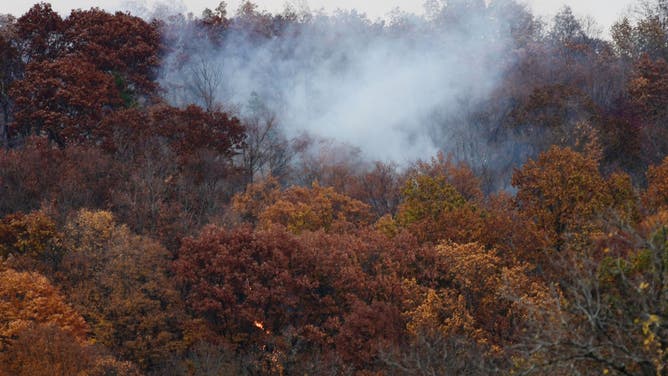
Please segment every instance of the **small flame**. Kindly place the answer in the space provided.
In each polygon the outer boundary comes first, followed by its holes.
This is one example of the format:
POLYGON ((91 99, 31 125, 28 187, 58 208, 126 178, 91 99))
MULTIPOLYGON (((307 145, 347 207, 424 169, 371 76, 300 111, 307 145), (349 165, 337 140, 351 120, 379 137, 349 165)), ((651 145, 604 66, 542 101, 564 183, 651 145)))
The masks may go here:
POLYGON ((254 326, 263 331, 267 334, 271 334, 271 331, 264 328, 264 324, 260 321, 255 320, 254 323, 253 321, 254 326))

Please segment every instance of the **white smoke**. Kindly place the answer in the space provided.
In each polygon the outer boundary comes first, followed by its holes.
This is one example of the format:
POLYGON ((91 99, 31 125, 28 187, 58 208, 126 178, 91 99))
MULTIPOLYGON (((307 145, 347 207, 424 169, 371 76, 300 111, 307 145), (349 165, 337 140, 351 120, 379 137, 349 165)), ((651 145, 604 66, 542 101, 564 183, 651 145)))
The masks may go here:
POLYGON ((508 61, 506 56, 510 42, 507 24, 491 7, 471 1, 460 1, 432 12, 425 17, 397 13, 392 21, 373 23, 353 11, 331 15, 317 14, 306 17, 302 22, 294 23, 278 35, 270 38, 258 38, 248 27, 238 27, 245 19, 235 19, 218 46, 211 42, 191 23, 172 24, 172 34, 178 35, 174 52, 167 57, 161 79, 162 86, 168 89, 168 99, 178 106, 193 102, 207 106, 206 91, 210 100, 238 109, 242 116, 252 109, 246 104, 255 95, 274 113, 289 137, 306 132, 322 137, 330 138, 359 147, 370 158, 403 162, 434 155, 437 150, 456 151, 467 138, 476 136, 464 119, 465 113, 487 97, 495 87, 508 61))

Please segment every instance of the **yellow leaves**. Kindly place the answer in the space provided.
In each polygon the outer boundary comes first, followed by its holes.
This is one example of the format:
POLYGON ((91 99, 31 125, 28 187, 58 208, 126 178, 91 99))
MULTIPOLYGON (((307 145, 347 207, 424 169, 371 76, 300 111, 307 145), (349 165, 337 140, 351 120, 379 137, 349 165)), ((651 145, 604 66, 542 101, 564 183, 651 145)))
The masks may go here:
POLYGON ((435 330, 445 337, 456 335, 463 335, 481 342, 483 341, 483 333, 480 329, 476 329, 475 320, 466 307, 466 303, 464 297, 451 290, 443 290, 438 292, 430 288, 426 293, 424 299, 418 307, 407 313, 408 320, 407 329, 412 335, 417 336, 423 333, 435 330))
POLYGON ((436 157, 432 157, 429 162, 419 161, 416 164, 413 176, 428 176, 434 179, 445 178, 448 184, 452 185, 456 190, 460 194, 468 201, 478 201, 482 199, 483 193, 480 187, 482 182, 464 162, 455 163, 450 155, 446 157, 442 152, 439 152, 436 157))
POLYGON ((375 224, 375 228, 382 233, 389 237, 393 237, 397 234, 398 230, 397 224, 393 218, 390 214, 386 214, 378 220, 375 224))
POLYGON ((638 77, 631 80, 628 85, 629 91, 635 93, 636 100, 643 102, 647 100, 647 94, 646 92, 650 82, 647 78, 643 77, 638 77))
POLYGON ((585 121, 579 121, 576 125, 573 131, 575 139, 573 143, 574 149, 587 156, 598 163, 603 159, 603 148, 600 141, 599 131, 590 124, 592 123, 585 121))
POLYGON ((627 173, 615 172, 608 177, 607 181, 609 186, 613 201, 612 205, 618 215, 630 223, 635 223, 639 217, 639 195, 633 185, 631 178, 627 173))
POLYGON ((668 228, 668 210, 661 209, 656 214, 646 217, 642 222, 639 229, 642 236, 649 238, 651 238, 655 233, 662 232, 664 228, 668 228))
POLYGON ((448 182, 445 176, 432 177, 427 175, 420 175, 408 180, 403 190, 404 200, 399 209, 398 217, 398 222, 405 226, 412 223, 426 219, 436 220, 443 213, 464 205, 466 201, 462 195, 448 182))
POLYGON ((451 177, 440 174, 434 176, 426 174, 417 174, 407 181, 403 191, 404 196, 395 218, 397 225, 406 228, 422 242, 437 242, 443 240, 449 240, 457 242, 467 242, 480 239, 484 224, 483 220, 484 214, 478 207, 477 203, 467 200, 450 181, 451 177))
POLYGON ((155 362, 166 353, 180 348, 181 313, 179 296, 166 272, 169 265, 169 252, 155 241, 132 233, 126 226, 117 224, 110 212, 81 210, 67 222, 64 243, 71 251, 64 257, 61 281, 69 299, 88 320, 93 336, 100 343, 145 367, 155 362))
POLYGON ((414 310, 408 313, 410 320, 407 326, 409 332, 414 335, 418 334, 420 328, 425 327, 430 328, 437 327, 438 316, 437 311, 438 307, 442 306, 442 302, 435 290, 430 289, 427 293, 425 298, 421 304, 414 310))
POLYGON ((234 196, 232 200, 232 209, 244 220, 253 223, 257 222, 261 213, 269 206, 276 202, 280 194, 280 184, 276 178, 270 177, 261 181, 248 185, 243 193, 239 193, 234 196))
POLYGON ((654 354, 651 358, 655 366, 657 375, 660 375, 665 367, 665 356, 668 352, 662 342, 663 340, 660 336, 659 332, 661 328, 662 322, 661 318, 655 314, 649 314, 646 319, 641 321, 641 330, 644 338, 643 345, 646 350, 654 354))
POLYGON ((465 289, 478 292, 489 288, 488 292, 498 286, 498 276, 500 261, 493 252, 488 252, 481 245, 474 243, 464 245, 454 244, 443 244, 437 247, 437 249, 440 261, 449 268, 455 280, 461 286, 465 289))
POLYGON ((10 254, 21 255, 28 255, 35 258, 48 255, 57 255, 61 253, 61 236, 58 232, 54 221, 45 214, 41 212, 36 212, 25 215, 19 213, 7 216, 0 221, 0 256, 6 257, 10 254))
POLYGON ((649 314, 647 319, 642 322, 642 333, 646 336, 645 345, 647 346, 652 343, 656 338, 656 334, 652 331, 652 327, 660 327, 661 320, 659 316, 655 314, 649 314))
POLYGON ((409 309, 406 314, 408 321, 407 329, 414 335, 431 330, 437 330, 439 335, 451 336, 462 335, 473 339, 479 344, 484 344, 490 352, 501 351, 502 345, 509 332, 522 329, 516 323, 530 319, 524 305, 516 305, 514 301, 519 300, 531 305, 540 304, 549 299, 548 291, 527 275, 527 267, 521 265, 505 266, 494 250, 489 250, 477 243, 462 244, 444 243, 435 248, 434 270, 438 270, 438 283, 419 288, 415 281, 406 281, 403 288, 411 295, 423 296, 421 300, 407 302, 409 309))
POLYGON ((112 212, 105 211, 92 211, 84 209, 77 213, 74 219, 67 224, 66 229, 68 240, 68 249, 75 252, 84 250, 84 248, 91 247, 99 249, 103 247, 112 237, 113 232, 116 227, 112 212))

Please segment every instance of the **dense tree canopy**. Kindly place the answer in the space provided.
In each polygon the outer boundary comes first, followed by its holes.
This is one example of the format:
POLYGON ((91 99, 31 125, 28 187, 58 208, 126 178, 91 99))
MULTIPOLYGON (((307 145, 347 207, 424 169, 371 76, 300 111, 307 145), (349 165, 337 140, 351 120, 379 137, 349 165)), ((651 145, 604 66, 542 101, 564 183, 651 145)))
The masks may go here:
POLYGON ((668 13, 664 1, 642 1, 636 13, 613 24, 608 41, 597 34, 595 25, 565 7, 548 23, 514 1, 429 1, 425 17, 395 13, 386 21, 372 21, 353 11, 327 15, 293 7, 274 15, 245 0, 231 13, 224 2, 200 16, 170 15, 153 20, 91 8, 60 15, 43 2, 21 15, 0 17, 0 375, 170 375, 584 375, 665 376, 668 369, 668 13), (452 101, 424 97, 392 103, 385 120, 400 116, 397 132, 423 121, 431 128, 409 129, 404 146, 418 145, 426 132, 437 155, 420 161, 371 161, 364 146, 295 131, 299 111, 314 111, 308 125, 327 125, 329 135, 357 125, 376 126, 363 112, 407 87, 417 80, 430 97, 440 84, 459 95, 452 101), (480 76, 491 55, 496 74, 459 89, 457 80, 424 84, 414 74, 422 65, 404 69, 394 61, 424 43, 430 54, 447 47, 469 47, 453 65, 464 65, 480 76), (365 104, 347 97, 349 67, 361 65, 396 76, 365 104), (352 113, 329 112, 335 101, 311 110, 306 98, 324 94, 351 105, 352 113), (281 102, 273 89, 286 84, 299 104, 281 102), (336 83, 319 87, 320 75, 335 72, 336 83), (263 64, 245 68, 254 58, 263 64))

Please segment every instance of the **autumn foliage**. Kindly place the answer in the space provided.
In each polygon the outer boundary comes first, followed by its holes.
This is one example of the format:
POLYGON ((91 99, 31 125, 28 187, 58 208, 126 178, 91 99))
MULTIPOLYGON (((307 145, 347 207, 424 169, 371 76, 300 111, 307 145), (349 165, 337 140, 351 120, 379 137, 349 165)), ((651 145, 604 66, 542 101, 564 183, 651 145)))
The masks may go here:
POLYGON ((0 375, 125 376, 154 375, 615 375, 662 376, 668 373, 668 110, 668 14, 661 2, 646 2, 641 15, 614 24, 609 41, 601 39, 566 7, 547 25, 515 2, 433 2, 430 16, 419 22, 397 16, 386 23, 372 22, 356 12, 327 16, 291 9, 275 16, 244 0, 234 16, 222 4, 199 17, 178 16, 149 21, 124 12, 112 14, 97 8, 61 15, 42 2, 18 18, 0 15, 0 375), (308 134, 291 136, 279 115, 271 112, 256 92, 246 109, 217 97, 216 79, 247 79, 216 76, 204 60, 191 81, 176 89, 160 79, 166 56, 183 67, 195 61, 194 48, 176 31, 184 30, 216 49, 234 46, 236 32, 257 46, 310 29, 316 18, 343 17, 362 34, 419 33, 422 24, 445 32, 468 12, 508 12, 509 49, 502 54, 508 62, 487 98, 450 120, 466 124, 487 149, 480 151, 472 144, 414 162, 368 161, 356 147, 308 134), (202 98, 178 105, 169 96, 180 90, 193 90, 202 98))

